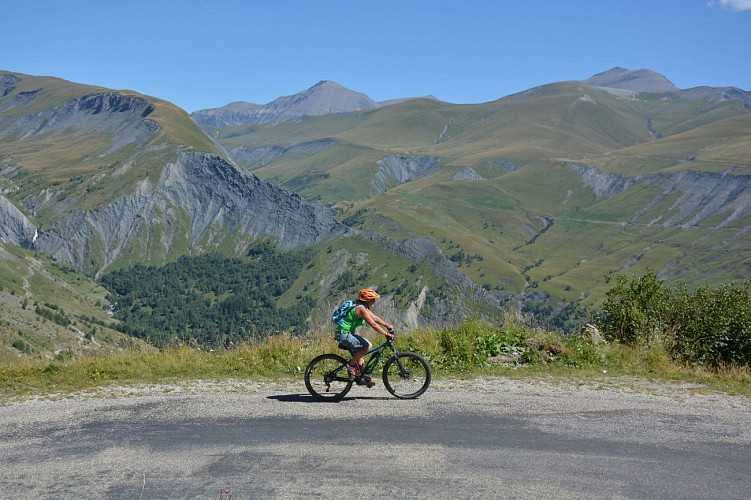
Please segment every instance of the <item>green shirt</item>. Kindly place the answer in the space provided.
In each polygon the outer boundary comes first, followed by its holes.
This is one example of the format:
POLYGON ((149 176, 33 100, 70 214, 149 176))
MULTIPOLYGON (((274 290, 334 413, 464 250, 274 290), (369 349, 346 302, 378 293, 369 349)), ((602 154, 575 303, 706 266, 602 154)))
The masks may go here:
POLYGON ((357 328, 365 324, 365 320, 356 314, 356 309, 361 306, 365 307, 359 304, 354 307, 347 312, 342 321, 342 327, 340 328, 339 333, 354 333, 357 328))

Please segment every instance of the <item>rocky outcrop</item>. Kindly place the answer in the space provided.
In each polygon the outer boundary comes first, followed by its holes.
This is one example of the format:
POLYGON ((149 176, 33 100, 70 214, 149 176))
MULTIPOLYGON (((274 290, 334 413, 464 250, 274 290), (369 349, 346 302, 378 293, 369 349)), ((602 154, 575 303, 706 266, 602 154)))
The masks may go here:
POLYGON ((20 78, 15 75, 8 73, 0 73, 0 98, 5 97, 13 91, 20 80, 20 78))
POLYGON ((577 173, 585 184, 593 189, 597 201, 617 195, 625 191, 640 180, 640 177, 628 178, 619 175, 604 172, 593 166, 573 163, 565 164, 577 173))
POLYGON ((26 248, 29 248, 35 240, 37 232, 36 228, 20 210, 16 207, 4 196, 0 193, 0 240, 6 243, 26 248))
POLYGON ((469 167, 461 167, 454 175, 452 178, 454 180, 483 180, 483 177, 478 174, 473 168, 469 167))
MULTIPOLYGON (((731 226, 751 213, 751 176, 739 176, 708 172, 688 171, 666 174, 656 174, 651 176, 627 178, 614 174, 603 172, 591 165, 567 164, 567 166, 579 174, 583 182, 593 189, 598 201, 624 192, 636 184, 659 186, 662 192, 629 217, 629 221, 635 221, 659 203, 667 199, 675 199, 669 209, 651 223, 669 227, 689 227, 699 225, 710 219, 714 219, 712 226, 718 228, 731 226)), ((739 228, 740 233, 748 232, 751 228, 739 228)))
MULTIPOLYGON (((7 117, 0 125, 0 138, 29 140, 52 131, 68 129, 82 129, 93 130, 110 135, 115 138, 108 153, 133 142, 139 145, 145 144, 160 127, 154 122, 145 118, 154 110, 153 105, 142 97, 112 92, 88 94, 67 101, 61 105, 33 114, 28 114, 18 117, 7 117)), ((14 104, 18 99, 20 94, 14 97, 14 104)))
MULTIPOLYGON (((659 185, 663 190, 661 198, 676 199, 670 209, 670 216, 659 223, 667 227, 679 226, 688 227, 699 225, 722 214, 722 220, 713 222, 713 226, 719 228, 731 226, 751 213, 751 176, 739 176, 706 172, 684 171, 673 174, 662 174, 649 177, 644 183, 659 185)), ((747 232, 749 228, 745 228, 742 232, 747 232)))
POLYGON ((142 184, 136 193, 120 198, 100 210, 75 212, 40 233, 33 246, 35 250, 47 254, 80 270, 99 273, 125 255, 138 256, 138 261, 160 261, 170 255, 195 254, 228 245, 239 251, 255 238, 266 237, 277 241, 283 250, 311 244, 350 233, 350 229, 338 222, 327 208, 319 204, 306 202, 302 198, 242 172, 215 155, 184 151, 175 162, 165 167, 157 185, 142 184))
POLYGON ((379 168, 372 183, 375 192, 383 192, 397 185, 412 181, 419 178, 429 175, 438 171, 440 167, 440 161, 438 157, 424 156, 413 156, 398 154, 394 154, 386 157, 378 162, 379 168))

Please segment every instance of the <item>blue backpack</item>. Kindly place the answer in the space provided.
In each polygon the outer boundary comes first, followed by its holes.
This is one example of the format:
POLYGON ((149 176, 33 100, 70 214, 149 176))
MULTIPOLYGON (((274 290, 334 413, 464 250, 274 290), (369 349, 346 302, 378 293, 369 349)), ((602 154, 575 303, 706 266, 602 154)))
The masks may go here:
POLYGON ((332 317, 332 321, 340 327, 344 327, 343 322, 344 318, 347 314, 353 308, 357 305, 353 300, 346 300, 333 312, 332 317))

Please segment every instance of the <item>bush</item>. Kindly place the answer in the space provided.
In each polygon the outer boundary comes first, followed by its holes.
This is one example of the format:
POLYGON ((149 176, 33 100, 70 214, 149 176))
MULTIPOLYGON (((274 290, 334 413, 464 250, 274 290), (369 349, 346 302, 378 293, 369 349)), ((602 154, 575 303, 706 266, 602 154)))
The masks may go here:
POLYGON ((675 300, 670 320, 675 336, 673 347, 674 354, 682 359, 716 367, 727 365, 740 366, 751 366, 751 295, 749 295, 749 282, 742 285, 724 284, 715 289, 703 287, 690 294, 682 288, 675 300))
POLYGON ((478 338, 482 337, 491 327, 483 322, 475 321, 468 321, 459 325, 458 330, 441 330, 437 332, 438 340, 437 346, 438 350, 434 355, 432 360, 437 366, 460 371, 465 371, 483 364, 485 358, 476 348, 478 338))
POLYGON ((18 350, 27 353, 31 352, 29 347, 23 340, 17 339, 12 342, 12 347, 13 347, 18 350))
POLYGON ((561 336, 523 325, 522 318, 509 315, 500 326, 484 321, 467 321, 461 324, 455 329, 418 331, 407 337, 399 338, 400 349, 412 350, 423 354, 435 369, 451 372, 463 372, 481 370, 495 364, 513 363, 528 365, 554 364, 559 366, 576 367, 595 365, 604 362, 605 355, 604 346, 594 345, 588 335, 561 336), (504 358, 503 362, 497 358, 504 358))
POLYGON ((615 286, 607 292, 603 308, 603 315, 598 322, 606 338, 628 344, 647 346, 656 342, 670 352, 673 358, 717 368, 723 366, 751 366, 751 296, 749 292, 750 281, 746 281, 743 285, 723 284, 716 288, 702 287, 690 293, 682 283, 672 289, 665 287, 649 269, 644 276, 630 280, 623 275, 617 275, 615 286))
MULTIPOLYGON (((605 300, 602 307, 604 316, 600 321, 599 327, 608 339, 626 343, 650 342, 654 337, 664 333, 666 326, 665 322, 671 306, 671 293, 650 269, 644 276, 630 280, 623 274, 615 275, 615 286, 606 293, 605 300)), ((606 283, 611 284, 612 276, 606 276, 606 283)))

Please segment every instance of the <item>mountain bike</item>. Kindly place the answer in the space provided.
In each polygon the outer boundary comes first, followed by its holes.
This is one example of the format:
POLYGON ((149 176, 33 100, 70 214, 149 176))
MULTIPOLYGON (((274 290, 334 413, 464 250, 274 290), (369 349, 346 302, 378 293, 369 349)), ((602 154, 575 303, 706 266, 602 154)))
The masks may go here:
POLYGON ((369 356, 362 369, 362 374, 359 378, 351 375, 346 369, 347 359, 333 353, 328 353, 317 356, 305 368, 305 386, 315 400, 334 402, 341 401, 350 390, 353 384, 366 385, 386 353, 391 353, 384 365, 382 375, 384 386, 390 394, 400 399, 414 399, 423 394, 428 388, 432 379, 431 369, 426 360, 414 352, 398 352, 392 339, 387 339, 384 343, 370 349, 367 354, 369 356))

